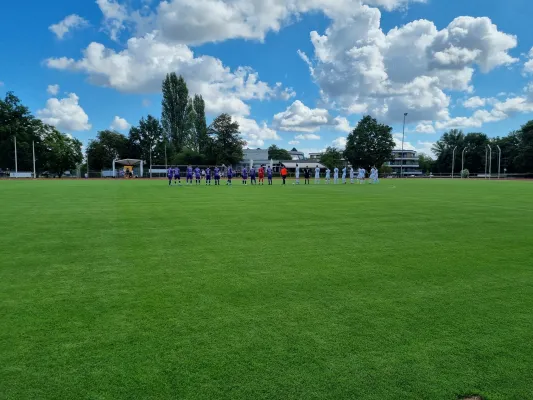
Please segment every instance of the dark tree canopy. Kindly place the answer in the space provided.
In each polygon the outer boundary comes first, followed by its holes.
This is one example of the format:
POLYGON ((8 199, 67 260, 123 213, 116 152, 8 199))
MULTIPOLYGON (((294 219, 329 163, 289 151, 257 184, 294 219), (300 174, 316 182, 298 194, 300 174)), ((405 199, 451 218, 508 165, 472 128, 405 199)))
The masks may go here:
POLYGON ((215 162, 219 165, 223 164, 230 165, 236 164, 242 160, 244 155, 243 150, 245 143, 240 137, 239 124, 231 119, 230 115, 224 113, 215 118, 209 128, 209 133, 213 140, 214 153, 216 157, 215 162))
POLYGON ((320 158, 320 163, 324 165, 330 169, 334 169, 335 167, 340 168, 344 165, 343 156, 341 151, 334 147, 327 147, 325 151, 320 158))
POLYGON ((275 145, 271 145, 268 149, 268 155, 269 159, 278 160, 291 160, 292 158, 290 152, 275 145))
POLYGON ((392 154, 395 144, 391 133, 392 127, 377 122, 377 120, 367 115, 362 118, 353 131, 348 135, 346 147, 344 154, 345 158, 350 161, 351 165, 355 167, 361 166, 367 168, 374 166, 380 167, 385 162, 391 159, 392 154))
POLYGON ((187 106, 189 102, 188 89, 185 81, 182 76, 178 76, 174 73, 169 73, 163 81, 162 88, 163 97, 162 102, 162 116, 161 120, 165 138, 171 141, 176 151, 180 151, 188 143, 188 129, 187 106))

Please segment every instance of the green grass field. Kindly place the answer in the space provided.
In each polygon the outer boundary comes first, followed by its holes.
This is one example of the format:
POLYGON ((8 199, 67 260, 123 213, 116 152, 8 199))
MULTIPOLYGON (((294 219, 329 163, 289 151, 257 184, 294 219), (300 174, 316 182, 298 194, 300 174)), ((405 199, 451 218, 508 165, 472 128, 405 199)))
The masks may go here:
POLYGON ((488 399, 533 399, 533 182, 434 180, 383 180, 380 185, 315 186, 209 187, 167 187, 165 181, 74 181, 0 181, 0 399, 455 399, 462 395, 478 394, 488 399))

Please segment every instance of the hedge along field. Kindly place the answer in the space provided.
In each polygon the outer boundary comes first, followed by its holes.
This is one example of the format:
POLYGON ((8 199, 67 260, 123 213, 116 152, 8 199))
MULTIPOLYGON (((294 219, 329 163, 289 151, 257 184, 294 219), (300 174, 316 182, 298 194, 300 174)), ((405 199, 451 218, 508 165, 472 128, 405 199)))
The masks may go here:
POLYGON ((489 399, 525 399, 533 396, 533 245, 533 182, 456 180, 382 180, 379 185, 302 185, 243 187, 237 179, 233 187, 168 187, 164 180, 76 180, 0 181, 0 399, 138 398, 221 399, 452 399, 474 393, 489 399))

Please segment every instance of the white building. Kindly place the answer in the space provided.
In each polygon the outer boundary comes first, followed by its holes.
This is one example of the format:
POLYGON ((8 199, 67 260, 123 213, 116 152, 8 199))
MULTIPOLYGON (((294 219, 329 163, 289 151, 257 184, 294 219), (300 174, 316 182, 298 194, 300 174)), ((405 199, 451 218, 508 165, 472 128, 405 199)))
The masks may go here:
POLYGON ((403 176, 408 176, 413 175, 417 176, 422 175, 422 171, 420 170, 417 152, 413 150, 393 150, 393 159, 384 164, 391 167, 393 175, 400 175, 402 168, 403 163, 403 176))

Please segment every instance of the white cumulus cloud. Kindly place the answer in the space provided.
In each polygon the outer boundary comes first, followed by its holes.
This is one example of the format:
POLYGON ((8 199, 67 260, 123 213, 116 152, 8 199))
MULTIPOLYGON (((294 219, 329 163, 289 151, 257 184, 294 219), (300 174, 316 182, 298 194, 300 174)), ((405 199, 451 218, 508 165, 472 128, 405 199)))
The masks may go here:
POLYGON ((56 96, 59 92, 60 86, 56 84, 52 85, 48 85, 47 89, 47 93, 51 95, 56 96))
POLYGON ((346 146, 347 140, 345 137, 339 137, 332 141, 333 147, 343 150, 344 150, 346 146))
POLYGON ((67 97, 62 99, 52 98, 47 100, 45 108, 37 111, 37 115, 42 121, 59 129, 70 131, 82 131, 91 129, 88 116, 79 104, 79 97, 74 93, 70 93, 67 97))
POLYGON ((282 131, 303 132, 312 133, 317 131, 324 126, 329 126, 333 127, 337 130, 348 132, 350 129, 348 120, 343 117, 332 117, 327 109, 319 108, 312 109, 308 107, 299 100, 295 100, 285 111, 273 115, 273 126, 282 131))
POLYGON ((119 131, 124 131, 130 128, 131 126, 125 119, 118 116, 115 116, 110 126, 110 130, 111 129, 119 131))
POLYGON ((63 39, 66 34, 70 31, 76 29, 80 29, 85 27, 89 25, 88 21, 81 17, 75 14, 71 14, 58 23, 53 25, 49 26, 49 30, 53 32, 58 39, 63 39))
POLYGON ((264 145, 266 140, 269 141, 276 141, 281 139, 275 130, 267 126, 266 121, 259 124, 253 119, 246 118, 241 116, 237 116, 233 118, 239 125, 239 129, 243 138, 246 142, 248 147, 260 147, 264 145))
POLYGON ((310 133, 306 134, 302 134, 295 136, 295 140, 320 140, 321 137, 318 135, 310 133))
POLYGON ((290 88, 285 91, 279 84, 272 87, 260 80, 257 73, 249 67, 240 67, 233 71, 223 65, 219 59, 208 56, 195 57, 193 51, 184 44, 172 44, 161 41, 156 31, 139 38, 132 38, 128 40, 126 49, 118 52, 93 41, 85 50, 83 58, 78 60, 70 58, 51 58, 46 61, 47 66, 54 69, 81 71, 88 74, 91 82, 99 86, 111 87, 123 92, 138 93, 159 93, 162 80, 169 71, 173 71, 183 76, 187 83, 190 92, 201 94, 206 102, 206 112, 213 114, 224 112, 234 115, 246 116, 251 112, 245 101, 254 99, 263 100, 274 98, 285 98, 292 95, 290 88))

